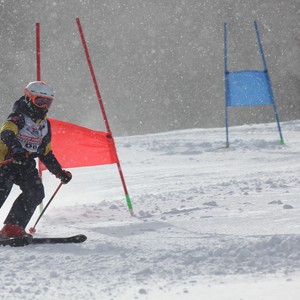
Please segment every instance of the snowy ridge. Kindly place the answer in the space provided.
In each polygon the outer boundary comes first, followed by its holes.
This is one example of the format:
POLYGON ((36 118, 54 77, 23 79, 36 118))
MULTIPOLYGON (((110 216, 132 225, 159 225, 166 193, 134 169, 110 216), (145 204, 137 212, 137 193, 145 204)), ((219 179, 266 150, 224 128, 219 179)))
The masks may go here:
MULTIPOLYGON (((280 145, 276 124, 263 124, 230 128, 231 146, 224 149, 225 132, 224 128, 208 129, 194 129, 139 136, 116 138, 117 148, 134 208, 135 217, 131 217, 127 209, 115 166, 107 166, 73 169, 74 181, 62 189, 37 227, 37 236, 63 235, 81 233, 88 235, 88 240, 80 245, 31 246, 19 249, 5 248, 0 249, 1 266, 2 294, 5 299, 118 299, 201 299, 260 299, 298 299, 300 290, 300 210, 299 205, 300 183, 300 121, 283 123, 283 132, 286 144, 280 145)), ((44 178, 48 196, 53 192, 58 182, 46 172, 44 178)))

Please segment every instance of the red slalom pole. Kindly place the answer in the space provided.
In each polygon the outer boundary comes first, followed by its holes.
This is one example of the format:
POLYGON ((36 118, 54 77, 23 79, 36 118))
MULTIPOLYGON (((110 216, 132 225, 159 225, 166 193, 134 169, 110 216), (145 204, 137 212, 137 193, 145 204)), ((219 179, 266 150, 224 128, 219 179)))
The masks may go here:
POLYGON ((41 62, 40 41, 40 24, 38 23, 36 23, 36 52, 37 70, 37 81, 40 81, 41 79, 41 62))
MULTIPOLYGON (((40 38, 40 23, 36 23, 36 58, 37 76, 37 81, 41 81, 41 55, 40 38)), ((38 159, 38 168, 40 177, 42 178, 41 163, 40 159, 39 161, 38 159)))
MULTIPOLYGON (((40 23, 36 23, 36 59, 37 75, 37 79, 35 80, 40 81, 41 79, 41 56, 40 39, 40 23)), ((38 159, 38 168, 40 177, 42 178, 41 163, 40 159, 39 161, 38 159)))
MULTIPOLYGON (((40 23, 36 23, 36 59, 37 75, 37 79, 35 80, 40 81, 41 79, 41 56, 40 39, 40 23)), ((40 159, 39 161, 38 159, 38 168, 40 177, 42 178, 41 163, 40 159)))
POLYGON ((130 214, 133 215, 133 209, 129 194, 126 185, 122 170, 117 153, 112 133, 109 124, 102 99, 97 82, 92 63, 85 39, 82 28, 79 18, 76 18, 76 20, 79 32, 85 53, 87 61, 93 82, 98 100, 102 113, 106 128, 107 132, 107 137, 111 138, 113 142, 116 153, 117 159, 117 165, 120 177, 123 187, 127 204, 130 214))
MULTIPOLYGON (((37 79, 35 80, 40 81, 41 79, 41 56, 40 37, 40 23, 36 23, 36 57, 37 79)), ((42 179, 41 162, 39 158, 38 161, 38 169, 39 175, 42 181, 42 179)), ((43 209, 43 202, 41 202, 40 206, 39 204, 40 210, 41 213, 43 209)))
POLYGON ((13 158, 5 160, 1 162, 0 163, 0 167, 7 164, 11 162, 13 162, 13 158))

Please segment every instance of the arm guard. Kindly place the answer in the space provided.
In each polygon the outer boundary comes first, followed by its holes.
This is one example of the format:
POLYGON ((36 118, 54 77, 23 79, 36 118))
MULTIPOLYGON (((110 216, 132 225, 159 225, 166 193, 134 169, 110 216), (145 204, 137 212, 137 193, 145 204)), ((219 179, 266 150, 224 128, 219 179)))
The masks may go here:
POLYGON ((61 165, 59 163, 54 155, 52 151, 50 151, 45 155, 40 155, 39 157, 42 162, 43 162, 46 167, 51 173, 55 175, 60 172, 62 171, 61 165))

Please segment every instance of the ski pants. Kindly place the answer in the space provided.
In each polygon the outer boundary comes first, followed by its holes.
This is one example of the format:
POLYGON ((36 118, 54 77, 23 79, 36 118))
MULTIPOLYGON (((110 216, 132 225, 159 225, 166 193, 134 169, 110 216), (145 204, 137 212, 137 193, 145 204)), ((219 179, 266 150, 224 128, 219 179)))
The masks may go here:
POLYGON ((36 207, 40 204, 45 196, 44 191, 44 187, 38 173, 34 159, 28 159, 25 164, 20 165, 12 163, 0 167, 0 209, 9 195, 14 184, 18 185, 21 191, 21 193, 15 200, 4 222, 6 224, 15 224, 25 229, 35 211, 36 207))

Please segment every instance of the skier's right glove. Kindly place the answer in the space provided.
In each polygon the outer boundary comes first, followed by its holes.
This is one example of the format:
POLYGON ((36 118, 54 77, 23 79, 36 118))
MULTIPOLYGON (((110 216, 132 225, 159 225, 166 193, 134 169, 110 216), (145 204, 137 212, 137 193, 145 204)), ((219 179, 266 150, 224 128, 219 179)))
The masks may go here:
POLYGON ((72 175, 69 171, 64 170, 60 171, 60 172, 56 174, 56 177, 60 179, 62 184, 66 184, 72 179, 72 175))
POLYGON ((24 148, 20 147, 14 147, 12 150, 13 162, 17 164, 23 164, 26 160, 28 158, 28 154, 26 150, 24 148))

